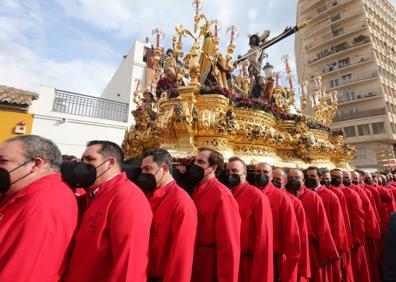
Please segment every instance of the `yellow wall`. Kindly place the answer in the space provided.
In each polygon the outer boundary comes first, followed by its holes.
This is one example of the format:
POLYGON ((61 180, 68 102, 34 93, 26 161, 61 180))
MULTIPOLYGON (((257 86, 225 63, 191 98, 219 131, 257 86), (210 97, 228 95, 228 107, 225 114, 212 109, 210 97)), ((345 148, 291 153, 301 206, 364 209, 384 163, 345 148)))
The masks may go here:
POLYGON ((31 114, 20 112, 16 112, 4 109, 0 109, 0 142, 1 142, 8 138, 20 135, 23 135, 21 134, 17 134, 14 132, 15 128, 21 121, 25 121, 26 125, 24 126, 26 127, 25 134, 30 134, 32 129, 33 117, 33 115, 31 114))

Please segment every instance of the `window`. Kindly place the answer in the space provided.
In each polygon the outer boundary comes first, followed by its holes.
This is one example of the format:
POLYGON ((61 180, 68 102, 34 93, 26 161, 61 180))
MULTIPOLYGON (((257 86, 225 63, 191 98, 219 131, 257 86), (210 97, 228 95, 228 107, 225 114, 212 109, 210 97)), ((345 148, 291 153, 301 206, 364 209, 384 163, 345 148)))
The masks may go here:
POLYGON ((337 36, 342 34, 344 32, 343 28, 340 28, 332 32, 333 34, 333 36, 337 36))
POLYGON ((342 17, 340 16, 342 15, 338 14, 336 15, 332 17, 331 18, 332 23, 333 22, 340 19, 342 17))
POLYGON ((331 80, 330 81, 330 88, 336 87, 340 85, 339 84, 338 79, 333 79, 331 80))
POLYGON ((366 150, 363 148, 358 148, 357 150, 357 154, 356 159, 366 159, 366 150))
POLYGON ((344 93, 344 97, 345 101, 351 101, 356 99, 356 96, 354 91, 352 90, 350 90, 344 93))
POLYGON ((385 131, 384 122, 379 122, 377 123, 373 123, 371 124, 372 128, 373 134, 381 134, 385 133, 385 131))
POLYGON ((370 129, 369 124, 364 124, 362 125, 358 125, 357 128, 358 128, 358 132, 359 136, 370 135, 370 129))
POLYGON ((348 58, 340 60, 339 59, 338 66, 339 64, 339 68, 346 67, 344 66, 349 66, 350 64, 350 59, 348 58))
POLYGON ((348 126, 350 127, 345 127, 344 130, 345 136, 348 137, 352 137, 356 136, 356 131, 355 126, 348 126))
POLYGON ((351 74, 342 75, 342 80, 344 81, 348 81, 352 80, 352 74, 350 73, 351 74))

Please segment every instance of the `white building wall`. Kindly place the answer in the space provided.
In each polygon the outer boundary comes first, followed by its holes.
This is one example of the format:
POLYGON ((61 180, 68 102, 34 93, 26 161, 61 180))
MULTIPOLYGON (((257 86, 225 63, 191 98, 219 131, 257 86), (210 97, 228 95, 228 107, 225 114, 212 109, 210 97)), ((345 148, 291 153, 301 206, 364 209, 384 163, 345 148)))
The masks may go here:
POLYGON ((30 113, 34 114, 32 133, 38 135, 45 137, 54 141, 59 147, 63 154, 74 155, 80 157, 85 149, 87 142, 91 140, 108 140, 121 145, 125 132, 129 128, 128 123, 114 121, 67 114, 52 111, 53 103, 55 96, 55 89, 52 87, 42 86, 39 99, 30 107, 30 113))
MULTIPOLYGON (((136 89, 138 78, 142 81, 140 85, 143 87, 146 83, 146 64, 143 60, 144 55, 145 43, 139 41, 135 41, 134 45, 129 51, 124 59, 105 88, 100 98, 103 98, 125 103, 129 103, 129 111, 135 110, 135 105, 132 101, 132 97, 133 93, 136 89)), ((129 117, 129 125, 134 121, 131 115, 129 117)))

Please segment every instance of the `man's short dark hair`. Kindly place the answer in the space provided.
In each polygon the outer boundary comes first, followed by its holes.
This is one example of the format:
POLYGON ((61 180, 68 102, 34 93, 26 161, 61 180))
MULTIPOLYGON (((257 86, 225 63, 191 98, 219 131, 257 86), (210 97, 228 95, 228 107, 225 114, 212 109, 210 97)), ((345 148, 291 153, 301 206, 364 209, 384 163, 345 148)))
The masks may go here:
POLYGON ((169 167, 169 171, 172 172, 172 157, 168 151, 164 149, 150 149, 143 152, 143 159, 149 156, 151 156, 153 157, 153 161, 159 166, 163 164, 165 164, 169 167))
POLYGON ((337 172, 341 172, 342 174, 342 170, 337 168, 335 168, 331 170, 330 173, 337 172))
POLYGON ((59 149, 54 142, 50 140, 37 135, 23 135, 8 139, 4 142, 11 142, 18 141, 22 142, 25 150, 24 152, 26 160, 30 160, 40 156, 43 160, 47 163, 51 169, 58 172, 62 163, 62 157, 61 153, 59 149))
POLYGON ((207 147, 201 147, 197 150, 200 152, 205 151, 209 151, 210 153, 208 160, 210 166, 217 165, 216 174, 217 176, 223 170, 224 166, 224 159, 222 155, 222 154, 215 150, 207 147))
POLYGON ((95 145, 101 145, 101 149, 97 152, 103 156, 103 157, 107 158, 111 157, 115 158, 118 165, 121 166, 122 163, 124 158, 123 153, 123 152, 120 146, 115 143, 110 141, 96 140, 92 140, 87 143, 87 147, 95 145))
POLYGON ((246 164, 241 158, 237 157, 231 157, 230 159, 229 157, 228 163, 232 163, 231 162, 237 161, 241 162, 244 168, 244 172, 248 173, 247 172, 247 168, 246 164))
POLYGON ((319 168, 315 166, 310 166, 305 170, 304 174, 306 175, 308 170, 315 170, 317 172, 317 176, 319 177, 321 176, 321 172, 319 168))

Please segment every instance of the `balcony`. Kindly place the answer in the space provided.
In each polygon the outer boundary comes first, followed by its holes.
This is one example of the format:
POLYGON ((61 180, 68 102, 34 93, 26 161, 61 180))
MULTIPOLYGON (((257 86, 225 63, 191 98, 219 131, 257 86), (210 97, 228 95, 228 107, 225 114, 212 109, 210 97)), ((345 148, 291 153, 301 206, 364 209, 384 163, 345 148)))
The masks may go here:
POLYGON ((329 64, 328 64, 322 69, 321 74, 322 77, 329 75, 341 70, 345 71, 356 66, 359 66, 366 63, 373 61, 374 57, 370 54, 366 54, 368 55, 364 55, 359 59, 353 62, 343 63, 338 62, 338 65, 336 62, 329 64))
POLYGON ((327 29, 326 31, 332 26, 339 23, 343 22, 345 20, 358 15, 362 15, 364 12, 360 9, 353 9, 355 10, 348 11, 325 19, 320 22, 318 22, 315 26, 311 28, 309 26, 306 30, 302 31, 304 32, 304 38, 307 39, 311 37, 320 31, 327 29))
POLYGON ((81 116, 87 117, 104 119, 122 122, 128 122, 128 111, 129 105, 125 103, 118 102, 101 98, 56 89, 55 92, 55 99, 54 99, 52 111, 62 113, 81 116))
POLYGON ((386 111, 385 108, 379 108, 377 109, 369 110, 351 113, 346 113, 339 115, 335 117, 334 122, 338 122, 355 119, 370 117, 385 115, 386 115, 386 111))
POLYGON ((304 21, 308 20, 312 22, 317 19, 319 19, 323 16, 328 14, 329 13, 334 9, 336 9, 347 4, 351 2, 351 0, 339 0, 335 1, 327 1, 327 3, 326 4, 319 7, 314 12, 307 16, 303 18, 303 22, 304 21))
POLYGON ((367 90, 360 92, 354 93, 356 92, 340 93, 338 95, 338 105, 341 106, 350 104, 355 103, 359 101, 362 101, 369 100, 381 97, 383 97, 378 94, 382 93, 377 89, 370 89, 372 90, 367 90))
POLYGON ((351 34, 366 29, 367 25, 364 21, 361 23, 356 24, 343 28, 339 28, 333 31, 320 36, 313 39, 312 41, 313 42, 308 44, 305 48, 308 52, 314 49, 326 46, 327 45, 333 40, 342 39, 340 38, 346 37, 351 34))
POLYGON ((321 1, 315 0, 308 0, 302 5, 301 5, 300 9, 301 13, 303 13, 312 8, 318 4, 320 4, 321 1))
POLYGON ((379 77, 377 70, 373 70, 375 71, 370 71, 361 73, 351 76, 351 79, 345 79, 338 82, 338 85, 332 86, 330 83, 329 87, 329 90, 335 90, 339 88, 343 87, 347 85, 354 84, 362 81, 367 80, 375 79, 379 77))
POLYGON ((316 54, 315 58, 308 59, 308 65, 312 65, 320 62, 324 59, 335 54, 354 48, 370 43, 370 41, 369 37, 364 35, 361 35, 355 38, 354 38, 352 42, 350 43, 345 42, 340 44, 334 45, 316 54))

